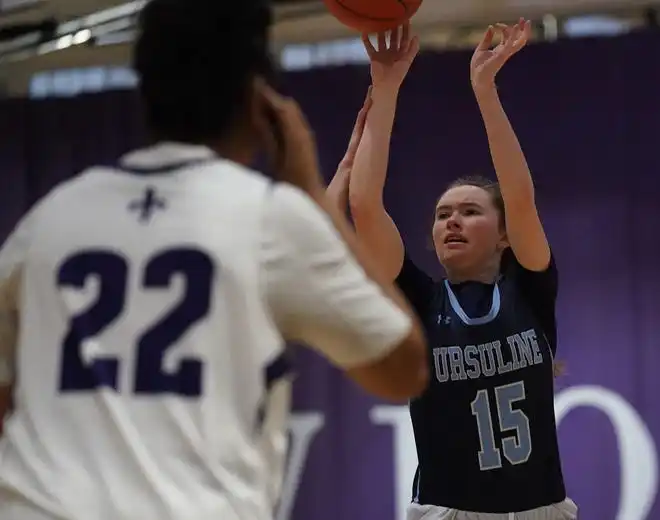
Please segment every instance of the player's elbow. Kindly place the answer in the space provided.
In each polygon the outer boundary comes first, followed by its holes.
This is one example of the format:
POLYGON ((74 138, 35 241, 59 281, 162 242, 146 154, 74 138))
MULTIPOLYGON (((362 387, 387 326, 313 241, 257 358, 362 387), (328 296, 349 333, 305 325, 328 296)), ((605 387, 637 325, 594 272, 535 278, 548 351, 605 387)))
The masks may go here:
POLYGON ((418 327, 414 327, 410 334, 390 352, 382 358, 365 366, 354 368, 349 371, 349 375, 368 392, 383 399, 399 402, 415 398, 422 394, 426 389, 429 381, 429 372, 428 359, 424 335, 418 327))

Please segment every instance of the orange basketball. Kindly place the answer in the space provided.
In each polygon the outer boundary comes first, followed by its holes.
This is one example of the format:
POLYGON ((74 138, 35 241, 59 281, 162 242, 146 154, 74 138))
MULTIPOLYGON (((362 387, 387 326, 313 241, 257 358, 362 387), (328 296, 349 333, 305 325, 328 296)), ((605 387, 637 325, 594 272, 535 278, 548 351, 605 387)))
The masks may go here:
POLYGON ((372 33, 390 30, 402 24, 411 18, 421 5, 422 0, 324 0, 325 3, 332 15, 345 25, 363 33, 372 33))

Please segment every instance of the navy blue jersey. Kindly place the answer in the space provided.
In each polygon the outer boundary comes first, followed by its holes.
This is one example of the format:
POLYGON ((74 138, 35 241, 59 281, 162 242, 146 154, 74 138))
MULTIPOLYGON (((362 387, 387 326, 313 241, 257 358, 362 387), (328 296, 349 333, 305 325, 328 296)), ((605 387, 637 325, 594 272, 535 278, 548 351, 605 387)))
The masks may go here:
POLYGON ((413 492, 414 501, 467 511, 498 513, 523 511, 563 501, 566 497, 559 455, 554 410, 553 358, 556 346, 555 303, 557 292, 557 271, 553 261, 545 272, 532 272, 525 269, 509 254, 496 284, 474 282, 451 284, 446 281, 435 282, 406 258, 397 282, 423 321, 428 339, 433 377, 425 393, 409 404, 419 461, 413 492))

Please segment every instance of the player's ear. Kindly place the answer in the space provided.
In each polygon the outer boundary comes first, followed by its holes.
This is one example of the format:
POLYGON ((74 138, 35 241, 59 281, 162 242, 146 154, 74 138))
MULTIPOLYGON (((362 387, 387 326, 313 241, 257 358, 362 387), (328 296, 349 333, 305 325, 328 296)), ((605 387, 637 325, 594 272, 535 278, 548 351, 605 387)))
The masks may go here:
POLYGON ((497 245, 497 250, 501 252, 510 247, 510 244, 508 240, 508 237, 505 231, 502 233, 497 245))

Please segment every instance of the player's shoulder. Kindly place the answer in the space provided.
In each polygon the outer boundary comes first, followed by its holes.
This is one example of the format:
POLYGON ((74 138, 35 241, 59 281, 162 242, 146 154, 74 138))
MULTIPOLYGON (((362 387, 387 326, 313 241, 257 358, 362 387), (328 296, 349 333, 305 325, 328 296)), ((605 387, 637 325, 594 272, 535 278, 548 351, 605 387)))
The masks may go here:
POLYGON ((72 197, 74 197, 80 189, 88 185, 90 177, 89 173, 96 169, 88 169, 66 180, 60 182, 53 187, 34 204, 26 217, 36 221, 44 212, 47 212, 55 206, 59 206, 69 203, 72 197))
POLYGON ((272 185, 262 213, 263 217, 262 231, 263 243, 266 251, 288 252, 291 257, 303 255, 323 255, 327 257, 344 258, 346 248, 340 236, 329 215, 305 192, 299 188, 287 183, 278 182, 272 185))
POLYGON ((59 203, 77 195, 82 191, 89 190, 90 187, 96 187, 108 180, 107 174, 112 170, 108 167, 94 166, 86 169, 57 184, 48 191, 38 202, 35 206, 44 207, 59 203))
POLYGON ((195 168, 198 178, 202 180, 203 184, 206 189, 214 189, 226 190, 228 185, 234 188, 238 188, 249 192, 256 191, 261 193, 265 190, 272 188, 274 181, 269 177, 263 173, 257 170, 228 160, 218 159, 199 166, 195 168))
POLYGON ((266 217, 271 227, 276 226, 290 238, 302 241, 311 240, 318 242, 335 238, 338 234, 329 215, 304 191, 297 187, 287 183, 279 182, 272 184, 266 206, 266 217))
POLYGON ((319 209, 318 207, 309 195, 301 189, 291 184, 282 182, 273 182, 270 187, 269 201, 272 208, 284 217, 292 218, 301 213, 316 213, 319 209))
POLYGON ((26 213, 18 222, 13 230, 0 249, 0 279, 4 278, 19 264, 24 260, 26 252, 30 249, 36 235, 48 235, 53 225, 68 218, 78 218, 78 213, 80 198, 77 191, 82 182, 86 182, 85 175, 80 174, 72 178, 60 182, 34 203, 26 213))
MULTIPOLYGON (((221 212, 239 212, 243 215, 252 213, 256 217, 262 213, 275 183, 271 178, 257 170, 223 159, 218 159, 192 168, 186 172, 182 172, 180 179, 186 187, 185 192, 199 200, 199 204, 204 204, 210 211, 214 208, 221 212)), ((164 179, 164 188, 169 182, 164 179)))

